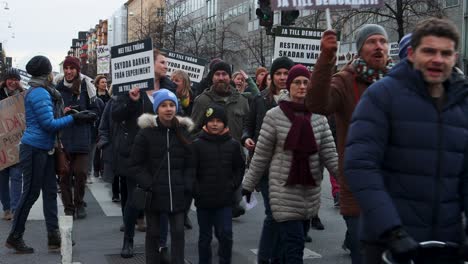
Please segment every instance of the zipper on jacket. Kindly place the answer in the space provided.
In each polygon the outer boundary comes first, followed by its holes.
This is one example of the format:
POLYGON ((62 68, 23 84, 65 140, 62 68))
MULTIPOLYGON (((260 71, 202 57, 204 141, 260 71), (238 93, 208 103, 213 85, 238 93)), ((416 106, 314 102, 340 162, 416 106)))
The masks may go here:
POLYGON ((170 155, 170 149, 169 151, 170 143, 170 129, 167 129, 166 144, 167 142, 167 153, 168 171, 169 188, 170 202, 170 212, 174 211, 173 210, 173 206, 172 191, 171 174, 170 155))
POLYGON ((437 109, 438 113, 438 128, 437 157, 436 174, 434 190, 433 208, 433 212, 431 228, 431 239, 436 239, 435 236, 439 218, 440 206, 440 197, 441 179, 442 181, 441 172, 441 166, 442 152, 441 148, 442 140, 442 124, 441 111, 437 109))

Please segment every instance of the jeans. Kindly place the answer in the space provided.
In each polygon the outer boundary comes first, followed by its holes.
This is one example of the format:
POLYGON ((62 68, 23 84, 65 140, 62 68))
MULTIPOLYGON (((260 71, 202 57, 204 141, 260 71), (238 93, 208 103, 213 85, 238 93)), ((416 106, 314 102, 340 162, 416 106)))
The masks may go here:
POLYGON ((19 164, 17 164, 4 169, 0 173, 0 199, 3 206, 4 211, 8 210, 15 211, 19 202, 21 195, 23 186, 23 182, 21 169, 19 164))
MULTIPOLYGON (((160 240, 160 221, 161 217, 160 213, 150 209, 152 207, 148 205, 145 211, 147 226, 145 241, 146 264, 159 263, 160 254, 159 250, 160 240)), ((184 231, 184 212, 179 212, 177 213, 167 213, 170 224, 171 242, 171 264, 184 264, 184 248, 185 244, 184 231)))
POLYGON ((303 251, 305 246, 304 231, 304 225, 303 220, 292 220, 278 223, 279 227, 280 238, 280 242, 282 246, 282 254, 286 261, 283 263, 294 264, 303 264, 303 251))
POLYGON ((60 184, 62 200, 64 207, 65 213, 69 215, 74 213, 76 208, 79 208, 84 206, 85 185, 87 176, 88 154, 70 153, 70 174, 61 178, 60 180, 60 184), (71 190, 73 185, 73 191, 71 190))
POLYGON ((343 216, 344 219, 346 223, 347 229, 345 237, 345 245, 351 252, 351 254, 352 264, 360 264, 362 263, 362 259, 361 246, 359 238, 359 217, 345 216, 343 216))
POLYGON ((278 224, 273 218, 269 201, 269 193, 268 178, 264 176, 259 184, 264 203, 265 211, 265 218, 263 224, 261 235, 259 243, 258 258, 258 262, 271 260, 275 259, 279 259, 280 254, 279 253, 278 243, 279 237, 278 224))
POLYGON ((211 264, 212 262, 211 242, 214 228, 219 241, 219 263, 231 263, 233 242, 232 219, 232 207, 223 207, 225 208, 213 209, 197 209, 197 216, 199 227, 199 238, 198 242, 199 264, 211 264))
POLYGON ((48 154, 48 151, 39 149, 25 144, 20 144, 20 165, 23 175, 24 188, 17 208, 15 212, 11 233, 20 234, 24 233, 25 229, 25 225, 30 211, 35 202, 38 198, 42 189, 43 209, 47 231, 51 232, 58 229, 57 204, 57 185, 55 173, 55 163, 54 156, 48 154))

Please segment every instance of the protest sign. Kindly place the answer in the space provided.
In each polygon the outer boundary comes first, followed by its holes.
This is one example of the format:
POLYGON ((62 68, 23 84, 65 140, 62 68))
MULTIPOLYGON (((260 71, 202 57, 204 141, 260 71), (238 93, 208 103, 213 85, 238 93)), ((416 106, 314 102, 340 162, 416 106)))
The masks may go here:
POLYGON ((388 55, 393 56, 398 56, 399 54, 399 43, 397 42, 390 42, 388 46, 389 46, 389 50, 388 55))
POLYGON ((110 71, 110 47, 106 45, 104 46, 98 46, 97 49, 97 74, 108 74, 110 71))
POLYGON ((207 60, 189 55, 163 49, 160 50, 166 57, 168 65, 168 70, 166 75, 169 76, 176 70, 179 69, 185 71, 189 75, 191 82, 198 83, 202 80, 205 70, 205 66, 208 62, 207 60))
POLYGON ((111 47, 112 86, 113 88, 113 94, 121 94, 126 93, 135 87, 139 87, 142 90, 150 90, 154 89, 154 67, 153 48, 151 39, 145 39, 147 40, 133 42, 111 47))
POLYGON ((24 96, 25 92, 12 96, 0 101, 0 151, 0 170, 2 170, 18 163, 19 161, 19 144, 25 128, 25 119, 24 96))
POLYGON ((383 6, 385 0, 271 0, 271 6, 273 10, 292 10, 315 9, 333 9, 366 8, 377 8, 383 6))
POLYGON ((21 84, 24 88, 29 87, 29 84, 28 83, 30 79, 32 76, 25 71, 20 69, 18 69, 21 79, 21 81, 20 79, 21 84))

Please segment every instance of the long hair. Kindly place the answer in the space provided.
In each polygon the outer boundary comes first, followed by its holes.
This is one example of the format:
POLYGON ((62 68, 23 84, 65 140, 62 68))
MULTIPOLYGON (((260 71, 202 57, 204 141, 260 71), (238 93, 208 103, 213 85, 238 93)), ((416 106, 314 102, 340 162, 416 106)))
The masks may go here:
POLYGON ((175 115, 171 122, 172 127, 175 129, 177 139, 184 145, 186 145, 191 144, 191 140, 184 135, 179 121, 177 117, 175 115))
POLYGON ((267 86, 267 82, 268 76, 270 76, 269 72, 268 74, 265 75, 260 84, 260 87, 258 87, 261 92, 263 90, 270 87, 267 86))
POLYGON ((185 71, 178 69, 179 70, 175 70, 171 75, 171 79, 175 77, 180 78, 183 82, 183 84, 181 88, 177 87, 176 94, 178 98, 182 98, 190 96, 191 89, 190 84, 190 80, 189 76, 185 71))

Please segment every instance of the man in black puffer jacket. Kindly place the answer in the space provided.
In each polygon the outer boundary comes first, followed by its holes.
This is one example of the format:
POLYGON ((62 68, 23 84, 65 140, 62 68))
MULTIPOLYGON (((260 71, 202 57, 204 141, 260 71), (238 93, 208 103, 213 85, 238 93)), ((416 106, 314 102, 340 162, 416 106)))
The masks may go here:
POLYGON ((235 191, 241 184, 245 167, 245 163, 240 152, 240 144, 232 138, 227 127, 227 117, 223 107, 214 104, 206 109, 203 129, 198 138, 194 143, 194 153, 197 167, 193 193, 197 209, 197 213, 199 228, 199 263, 211 263, 211 246, 212 230, 214 225, 216 235, 219 241, 219 257, 221 263, 231 263, 233 239, 232 232, 232 197, 235 191))

